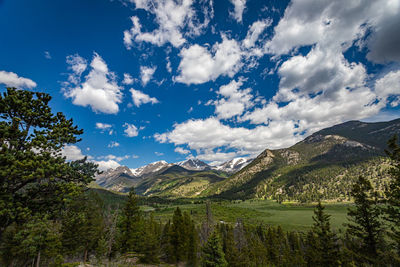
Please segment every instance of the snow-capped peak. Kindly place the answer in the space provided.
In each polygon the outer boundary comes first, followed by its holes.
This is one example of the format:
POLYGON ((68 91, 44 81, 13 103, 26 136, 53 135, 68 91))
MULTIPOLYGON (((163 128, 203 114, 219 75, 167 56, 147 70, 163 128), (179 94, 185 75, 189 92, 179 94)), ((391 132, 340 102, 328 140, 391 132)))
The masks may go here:
POLYGON ((235 158, 220 165, 214 167, 213 169, 227 172, 232 173, 236 172, 240 170, 250 163, 253 160, 251 159, 246 158, 242 158, 238 157, 240 158, 235 158))

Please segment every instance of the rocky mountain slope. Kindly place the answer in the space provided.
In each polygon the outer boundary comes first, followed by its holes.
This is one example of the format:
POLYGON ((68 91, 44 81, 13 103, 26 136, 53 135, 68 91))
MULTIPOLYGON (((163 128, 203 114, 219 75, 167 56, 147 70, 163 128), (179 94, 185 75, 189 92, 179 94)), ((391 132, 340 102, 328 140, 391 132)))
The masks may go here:
POLYGON ((387 140, 394 134, 400 134, 400 118, 389 122, 371 123, 352 121, 337 125, 317 132, 291 147, 286 149, 271 150, 267 149, 263 152, 250 164, 229 178, 213 185, 202 193, 203 196, 212 196, 235 199, 249 198, 253 197, 306 202, 316 200, 320 198, 341 201, 350 200, 349 191, 354 180, 361 174, 371 179, 377 188, 383 190, 388 180, 387 171, 389 167, 388 161, 385 157, 384 150, 387 140))

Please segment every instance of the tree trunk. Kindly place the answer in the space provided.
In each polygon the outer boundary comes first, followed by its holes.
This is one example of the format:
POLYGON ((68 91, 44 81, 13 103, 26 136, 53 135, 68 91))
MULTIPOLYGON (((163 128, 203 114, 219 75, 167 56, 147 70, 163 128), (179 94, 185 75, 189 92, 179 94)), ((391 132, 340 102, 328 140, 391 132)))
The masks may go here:
POLYGON ((40 249, 37 256, 36 267, 40 267, 40 260, 41 254, 40 249))
POLYGON ((84 254, 84 258, 83 262, 86 263, 87 259, 88 250, 85 248, 84 254))

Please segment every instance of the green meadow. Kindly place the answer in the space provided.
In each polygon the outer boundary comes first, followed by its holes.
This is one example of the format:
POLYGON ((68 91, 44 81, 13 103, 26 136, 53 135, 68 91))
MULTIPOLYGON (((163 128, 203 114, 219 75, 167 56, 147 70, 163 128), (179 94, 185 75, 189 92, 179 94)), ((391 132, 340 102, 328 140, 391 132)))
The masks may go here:
MULTIPOLYGON (((298 230, 303 231, 309 229, 313 223, 312 217, 315 205, 279 204, 270 200, 248 200, 237 202, 215 202, 211 203, 213 217, 216 222, 222 221, 226 223, 235 223, 238 218, 245 223, 254 225, 262 223, 262 224, 276 226, 280 225, 285 230, 298 230)), ((193 204, 167 205, 154 208, 147 206, 142 206, 145 211, 153 212, 155 218, 161 221, 165 221, 171 218, 177 206, 181 209, 190 213, 196 222, 201 222, 205 217, 205 203, 201 204, 193 204)), ((333 204, 329 203, 325 204, 327 213, 331 215, 331 224, 334 229, 338 230, 343 228, 343 224, 347 222, 347 209, 350 204, 333 204)))

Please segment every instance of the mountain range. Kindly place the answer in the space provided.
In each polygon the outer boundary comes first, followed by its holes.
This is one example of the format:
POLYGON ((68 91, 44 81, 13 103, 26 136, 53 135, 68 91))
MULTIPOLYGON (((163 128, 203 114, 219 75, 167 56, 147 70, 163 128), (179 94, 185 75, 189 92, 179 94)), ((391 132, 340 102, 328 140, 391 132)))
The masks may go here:
POLYGON ((173 164, 163 161, 155 162, 137 169, 131 169, 122 166, 113 170, 109 170, 98 176, 96 180, 99 185, 109 189, 125 192, 133 185, 139 194, 174 198, 179 197, 208 197, 230 199, 240 199, 253 198, 272 199, 280 201, 290 201, 307 202, 322 199, 336 201, 351 201, 350 190, 355 179, 360 175, 368 177, 379 192, 383 191, 389 179, 388 171, 390 165, 384 151, 388 139, 395 134, 400 134, 400 118, 387 122, 369 123, 357 121, 350 121, 321 130, 307 137, 303 140, 288 148, 271 150, 267 149, 254 159, 237 158, 217 166, 211 166, 197 159, 191 159, 173 164))
POLYGON ((187 160, 175 163, 169 163, 163 160, 151 163, 136 169, 130 169, 125 166, 120 166, 114 169, 109 169, 96 177, 96 183, 102 187, 115 191, 124 192, 129 191, 132 186, 136 187, 139 193, 149 194, 154 191, 148 186, 150 185, 154 186, 162 182, 166 183, 166 174, 174 173, 181 181, 185 180, 186 185, 189 183, 183 178, 189 178, 198 182, 204 187, 205 180, 207 180, 206 184, 215 182, 224 179, 228 176, 240 170, 252 161, 252 159, 240 158, 236 158, 217 166, 211 166, 201 160, 195 159, 187 159, 187 160), (160 180, 161 177, 165 178, 160 180))

